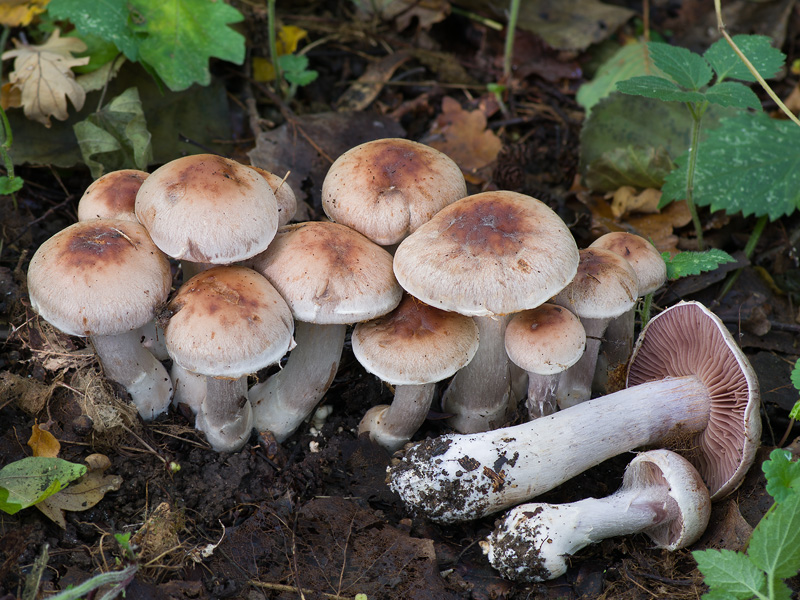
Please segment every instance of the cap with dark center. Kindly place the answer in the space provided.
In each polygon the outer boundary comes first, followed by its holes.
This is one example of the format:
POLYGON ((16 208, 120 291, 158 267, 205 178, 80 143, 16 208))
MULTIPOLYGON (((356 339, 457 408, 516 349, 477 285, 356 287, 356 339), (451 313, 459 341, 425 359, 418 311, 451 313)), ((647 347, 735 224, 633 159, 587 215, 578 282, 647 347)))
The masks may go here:
POLYGON ((137 193, 148 174, 144 171, 129 169, 108 172, 96 180, 87 188, 79 202, 77 212, 79 221, 83 221, 96 218, 117 218, 127 220, 136 221, 135 208, 135 201, 137 193))
POLYGON ((334 221, 348 226, 360 232, 373 241, 382 245, 396 244, 419 227, 445 206, 467 194, 465 179, 458 165, 442 152, 420 143, 398 138, 385 138, 364 143, 345 152, 331 166, 322 184, 322 202, 325 213, 334 221))
POLYGON ((657 249, 647 240, 640 236, 625 232, 611 232, 600 237, 591 244, 588 248, 600 248, 611 251, 622 257, 630 264, 637 276, 638 284, 638 295, 642 296, 653 293, 663 285, 666 280, 666 264, 657 249))

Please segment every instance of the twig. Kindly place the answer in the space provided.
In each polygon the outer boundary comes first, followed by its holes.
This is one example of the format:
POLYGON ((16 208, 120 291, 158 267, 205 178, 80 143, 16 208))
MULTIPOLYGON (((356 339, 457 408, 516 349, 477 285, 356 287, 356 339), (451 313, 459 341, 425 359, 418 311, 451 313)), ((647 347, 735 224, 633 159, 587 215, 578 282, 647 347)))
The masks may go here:
POLYGON ((247 582, 255 587, 277 591, 288 592, 297 592, 304 595, 307 594, 315 594, 320 595, 327 600, 353 600, 353 596, 343 596, 335 594, 331 594, 284 584, 259 582, 254 580, 250 580, 247 582))

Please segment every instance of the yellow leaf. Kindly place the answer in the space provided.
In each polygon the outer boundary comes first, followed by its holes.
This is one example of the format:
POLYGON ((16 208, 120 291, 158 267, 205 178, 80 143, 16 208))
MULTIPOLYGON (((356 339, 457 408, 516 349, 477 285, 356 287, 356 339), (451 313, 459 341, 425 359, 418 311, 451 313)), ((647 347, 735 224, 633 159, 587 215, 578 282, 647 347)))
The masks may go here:
POLYGON ((42 429, 37 424, 32 427, 32 432, 27 444, 32 450, 33 456, 40 457, 56 458, 60 450, 60 443, 49 431, 42 429))
POLYGON ((254 80, 261 82, 265 82, 274 81, 276 76, 275 70, 272 64, 268 59, 261 57, 254 57, 252 63, 254 80))
POLYGON ((42 45, 30 45, 14 40, 16 49, 3 53, 2 60, 14 58, 14 70, 8 75, 12 94, 15 88, 21 95, 21 102, 26 117, 50 127, 50 116, 63 121, 68 117, 67 106, 68 97, 76 109, 81 110, 85 100, 85 91, 76 81, 71 67, 89 63, 89 57, 74 59, 71 53, 85 51, 86 45, 78 38, 61 38, 59 29, 55 29, 48 41, 42 45))
POLYGON ((49 0, 3 0, 0 4, 0 25, 12 27, 28 26, 35 16, 44 12, 49 0))
MULTIPOLYGON (((307 31, 299 27, 293 26, 282 26, 277 33, 276 47, 278 56, 294 53, 298 46, 299 41, 307 37, 308 35, 307 31)), ((253 77, 256 81, 263 82, 275 81, 276 73, 273 64, 269 59, 262 57, 253 57, 253 77)))

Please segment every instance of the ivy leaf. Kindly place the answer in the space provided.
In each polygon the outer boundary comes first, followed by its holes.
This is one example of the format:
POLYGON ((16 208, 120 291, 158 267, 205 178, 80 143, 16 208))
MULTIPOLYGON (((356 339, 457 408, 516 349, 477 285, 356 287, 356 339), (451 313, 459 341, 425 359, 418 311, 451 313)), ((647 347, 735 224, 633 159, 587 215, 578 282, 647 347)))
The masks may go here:
POLYGON ((697 90, 709 83, 713 74, 711 67, 703 57, 687 49, 661 42, 649 42, 648 49, 651 58, 656 66, 675 81, 678 85, 691 90, 697 90))
MULTIPOLYGON (((767 479, 766 491, 779 503, 785 501, 789 496, 800 493, 800 462, 791 460, 791 452, 783 449, 775 449, 770 454, 770 458, 762 464, 762 469, 767 479)), ((794 378, 794 371, 792 377, 794 378)))
POLYGON ((761 109, 761 102, 753 90, 741 83, 730 81, 725 81, 712 86, 705 91, 705 97, 707 101, 723 106, 729 107, 761 109))
MULTIPOLYGON (((783 67, 786 57, 780 50, 771 46, 770 40, 767 36, 759 35, 735 35, 732 39, 760 74, 766 79, 773 77, 783 67)), ((723 38, 716 42, 705 52, 704 57, 712 66, 717 75, 718 82, 724 79, 735 79, 750 82, 757 81, 725 39, 723 38)))
POLYGON ((617 83, 617 90, 626 94, 642 96, 667 101, 690 102, 699 102, 705 100, 705 95, 697 91, 685 91, 673 82, 662 77, 652 76, 642 76, 632 78, 628 80, 617 83))
POLYGON ((767 576, 781 579, 794 576, 800 568, 800 494, 795 493, 788 496, 781 502, 775 504, 754 529, 748 546, 747 555, 755 565, 766 572, 767 576))
POLYGON ((86 467, 57 458, 41 457, 28 457, 8 464, 0 470, 0 510, 12 515, 20 510, 34 505, 59 491, 71 481, 75 480, 86 472, 86 467))
MULTIPOLYGON (((786 150, 800 147, 800 129, 793 122, 771 119, 763 113, 742 113, 736 116, 722 120, 719 128, 709 132, 707 138, 699 144, 694 181, 694 200, 697 205, 710 207, 712 211, 723 210, 730 214, 741 213, 745 216, 753 215, 758 217, 766 215, 772 220, 791 214, 800 204, 800 153, 786 150)), ((685 196, 688 157, 686 153, 676 159, 679 168, 669 174, 662 189, 662 205, 685 196)))
POLYGON ((681 252, 671 257, 669 252, 662 253, 662 257, 666 263, 667 271, 667 279, 673 280, 692 275, 696 275, 716 269, 719 265, 736 261, 731 255, 720 249, 713 248, 702 252, 688 251, 681 252))
POLYGON ((743 554, 729 550, 710 550, 697 551, 691 552, 703 576, 705 583, 710 587, 712 592, 718 591, 741 600, 752 598, 757 593, 764 593, 767 587, 765 574, 743 554))
POLYGON ((195 83, 206 85, 210 83, 209 58, 214 57, 239 64, 245 60, 245 41, 243 36, 227 25, 244 20, 242 14, 235 8, 225 3, 212 0, 129 0, 134 12, 132 29, 145 37, 139 43, 140 57, 150 65, 171 91, 182 91, 195 83))
POLYGON ((139 59, 138 43, 134 33, 128 26, 130 12, 127 0, 94 0, 90 2, 83 0, 51 0, 48 9, 50 16, 57 20, 69 20, 81 35, 90 34, 112 43, 131 61, 135 61, 139 59))

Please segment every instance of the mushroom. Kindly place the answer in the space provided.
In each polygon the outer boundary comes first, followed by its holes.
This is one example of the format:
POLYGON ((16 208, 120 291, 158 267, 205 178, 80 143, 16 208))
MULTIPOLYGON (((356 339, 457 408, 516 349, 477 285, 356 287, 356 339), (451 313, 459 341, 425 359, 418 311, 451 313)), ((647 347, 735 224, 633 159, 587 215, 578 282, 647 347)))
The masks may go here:
POLYGON ((661 449, 641 453, 631 461, 625 471, 621 488, 612 495, 600 499, 590 498, 567 504, 528 503, 516 507, 510 511, 481 545, 491 564, 507 578, 520 581, 543 581, 557 578, 567 572, 567 558, 586 546, 610 537, 642 533, 650 537, 656 547, 672 551, 692 545, 706 529, 710 515, 709 493, 701 476, 688 460, 669 450, 661 449))
POLYGON ((586 349, 580 360, 561 375, 556 396, 559 407, 563 409, 588 400, 591 396, 591 387, 602 337, 609 322, 633 308, 637 297, 638 283, 636 273, 627 261, 615 253, 604 249, 588 248, 580 251, 580 265, 573 281, 556 295, 553 302, 569 309, 579 318, 586 332, 586 349))
POLYGON ((200 270, 216 265, 232 264, 252 257, 266 249, 276 233, 278 225, 278 205, 270 184, 253 169, 226 158, 208 154, 200 154, 178 158, 158 168, 144 181, 137 195, 135 209, 137 218, 147 229, 156 245, 167 255, 181 261, 184 281, 200 270))
MULTIPOLYGON (((610 250, 627 260, 637 275, 638 285, 638 297, 644 297, 643 314, 645 323, 649 318, 651 295, 666 283, 666 264, 654 245, 641 236, 626 232, 611 232, 596 239, 589 247, 610 250)), ((609 376, 621 369, 627 362, 633 346, 636 309, 633 307, 609 323, 598 356, 598 363, 595 370, 593 388, 606 391, 609 376)))
POLYGON ((118 219, 95 219, 74 224, 57 233, 41 245, 32 258, 27 275, 29 295, 33 309, 56 328, 70 335, 89 336, 108 378, 118 382, 126 388, 143 419, 152 419, 167 410, 173 391, 169 376, 161 363, 140 344, 139 328, 153 320, 157 308, 167 300, 171 285, 170 263, 153 243, 143 226, 135 222, 118 219))
POLYGON ((478 434, 462 435, 451 434, 408 446, 389 470, 390 485, 409 507, 437 521, 454 522, 475 519, 528 500, 547 491, 608 458, 638 447, 656 445, 676 450, 694 463, 710 490, 712 501, 724 497, 738 486, 752 461, 760 439, 759 392, 755 372, 720 320, 706 308, 695 301, 674 305, 651 320, 638 340, 629 366, 628 388, 517 426, 478 434))
POLYGON ((271 172, 256 166, 248 165, 262 176, 269 184, 276 198, 279 216, 279 226, 287 225, 294 218, 297 211, 297 201, 296 196, 290 185, 286 180, 271 172))
POLYGON ((403 241, 395 253, 394 270, 400 285, 412 295, 435 307, 474 317, 479 330, 479 349, 472 361, 455 375, 443 397, 443 410, 454 415, 450 420, 451 427, 460 432, 477 432, 500 426, 505 422, 511 409, 511 379, 508 359, 504 351, 505 315, 536 307, 564 288, 576 273, 579 256, 576 244, 566 225, 547 205, 529 196, 509 191, 494 191, 468 196, 447 206, 403 241))
POLYGON ((205 376, 205 393, 197 412, 196 428, 204 432, 213 449, 221 452, 239 450, 249 437, 252 427, 252 409, 247 397, 247 375, 277 362, 291 348, 293 324, 291 313, 283 298, 263 276, 248 268, 237 266, 223 266, 205 270, 184 283, 167 306, 168 318, 164 328, 168 353, 186 371, 205 376))
POLYGON ((281 227, 268 250, 247 262, 256 270, 266 276, 287 302, 296 320, 296 348, 291 352, 283 369, 265 381, 252 387, 249 394, 254 406, 254 422, 258 430, 270 430, 278 441, 283 441, 311 414, 330 386, 337 372, 348 324, 376 318, 393 310, 401 300, 402 291, 392 273, 392 257, 388 252, 359 233, 345 226, 328 222, 305 222, 281 227))
POLYGON ((357 324, 351 336, 353 353, 367 371, 396 387, 392 405, 377 405, 368 410, 359 426, 359 433, 369 432, 372 439, 391 452, 403 446, 423 423, 428 413, 435 390, 435 383, 451 376, 471 360, 478 348, 478 330, 473 320, 469 317, 433 308, 409 295, 405 295, 402 301, 390 314, 357 324))
POLYGON ((98 218, 116 218, 138 222, 135 213, 135 201, 137 193, 143 182, 149 176, 147 172, 131 169, 124 169, 106 173, 90 184, 79 201, 77 210, 78 220, 83 221, 98 218))
POLYGON ((556 409, 556 393, 559 383, 560 374, 577 362, 583 354, 586 344, 586 336, 583 326, 578 318, 566 308, 554 304, 546 303, 536 308, 518 313, 509 321, 505 334, 505 349, 511 361, 526 371, 528 376, 527 407, 530 418, 536 418, 554 413, 556 409))
POLYGON ((448 204, 467 195, 465 179, 458 165, 445 154, 424 144, 399 138, 385 138, 364 143, 345 152, 331 166, 322 184, 322 205, 326 215, 333 221, 351 227, 379 245, 393 245, 398 243, 448 204))

